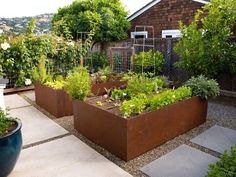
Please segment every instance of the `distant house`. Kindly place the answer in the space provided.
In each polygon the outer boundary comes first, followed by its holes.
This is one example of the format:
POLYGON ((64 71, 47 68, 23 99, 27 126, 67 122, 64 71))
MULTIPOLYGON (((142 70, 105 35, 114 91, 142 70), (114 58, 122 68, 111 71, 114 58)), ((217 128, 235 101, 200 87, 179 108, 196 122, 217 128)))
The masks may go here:
MULTIPOLYGON (((131 23, 131 32, 134 32, 137 25, 152 26, 154 27, 154 35, 155 38, 178 37, 180 36, 179 25, 180 20, 184 22, 184 24, 189 24, 193 20, 195 12, 199 9, 205 4, 209 3, 209 0, 154 0, 149 3, 128 17, 128 19, 131 23)), ((135 31, 148 31, 144 34, 147 38, 153 36, 152 34, 146 34, 149 33, 153 33, 148 29, 140 28, 135 31)), ((131 37, 136 34, 140 36, 140 33, 132 33, 131 37)))

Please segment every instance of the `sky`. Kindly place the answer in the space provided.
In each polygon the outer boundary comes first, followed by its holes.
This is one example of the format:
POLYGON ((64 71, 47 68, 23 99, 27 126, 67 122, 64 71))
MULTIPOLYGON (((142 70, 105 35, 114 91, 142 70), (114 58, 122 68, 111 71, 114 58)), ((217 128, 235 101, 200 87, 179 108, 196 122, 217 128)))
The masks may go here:
MULTIPOLYGON (((72 4, 70 3, 74 0, 0 0, 0 17, 13 17, 32 16, 47 13, 56 13, 58 8, 67 5, 72 4)), ((149 0, 120 0, 129 12, 129 14, 131 14, 149 2, 151 1, 149 0)))

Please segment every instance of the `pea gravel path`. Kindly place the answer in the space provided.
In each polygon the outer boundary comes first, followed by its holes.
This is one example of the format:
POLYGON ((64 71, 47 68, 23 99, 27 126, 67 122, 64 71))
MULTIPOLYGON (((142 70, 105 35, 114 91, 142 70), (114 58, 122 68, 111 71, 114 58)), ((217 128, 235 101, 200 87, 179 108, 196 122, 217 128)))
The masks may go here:
MULTIPOLYGON (((164 144, 128 162, 125 162, 116 157, 104 149, 98 146, 84 137, 73 128, 73 116, 65 117, 58 119, 44 112, 46 114, 50 117, 56 122, 70 132, 76 136, 91 147, 122 168, 135 177, 148 177, 140 171, 140 168, 168 153, 180 146, 184 144, 195 148, 212 155, 216 157, 220 157, 220 154, 190 142, 191 139, 197 136, 211 127, 215 125, 226 127, 231 129, 236 130, 236 98, 228 100, 229 99, 221 99, 213 100, 209 102, 208 110, 208 114, 206 123, 202 124, 202 125, 164 144)), ((36 108, 40 109, 33 101, 32 103, 36 108)), ((25 99, 29 99, 26 96, 25 99)))

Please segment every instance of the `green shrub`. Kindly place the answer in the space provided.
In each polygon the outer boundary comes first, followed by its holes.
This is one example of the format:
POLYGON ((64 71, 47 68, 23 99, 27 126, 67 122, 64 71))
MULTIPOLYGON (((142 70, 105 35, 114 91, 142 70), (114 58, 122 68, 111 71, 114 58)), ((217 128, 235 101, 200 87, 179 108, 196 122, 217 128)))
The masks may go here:
POLYGON ((86 66, 88 66, 88 67, 93 69, 95 71, 93 72, 97 72, 100 69, 98 68, 103 68, 109 65, 109 59, 107 55, 103 52, 96 52, 92 53, 90 57, 86 60, 86 66))
POLYGON ((236 175, 236 147, 232 147, 231 150, 232 151, 225 152, 221 157, 219 161, 214 164, 209 165, 209 169, 207 174, 206 177, 235 177, 236 175))
POLYGON ((132 115, 134 115, 141 114, 146 107, 147 102, 147 98, 145 94, 139 94, 138 96, 134 97, 130 100, 128 101, 124 101, 121 106, 120 109, 120 110, 122 113, 124 117, 124 118, 128 118, 132 115))
POLYGON ((187 87, 181 87, 175 90, 168 90, 164 91, 161 93, 155 96, 150 99, 148 105, 149 103, 149 109, 151 110, 155 110, 163 107, 176 102, 179 101, 190 98, 192 94, 191 88, 187 87))
POLYGON ((8 132, 9 127, 13 125, 14 123, 14 118, 11 117, 6 113, 2 110, 0 108, 0 137, 6 135, 8 132))
POLYGON ((155 78, 151 78, 141 75, 137 75, 133 75, 128 81, 127 89, 126 90, 128 94, 128 95, 132 97, 137 95, 141 93, 147 94, 148 95, 152 94, 156 92, 163 87, 164 83, 165 82, 161 79, 155 78))
POLYGON ((192 90, 193 96, 199 96, 204 99, 206 99, 218 96, 220 93, 219 85, 218 84, 215 80, 206 78, 205 76, 201 75, 197 77, 193 77, 185 83, 185 86, 190 87, 192 90))
POLYGON ((187 71, 192 75, 196 76, 202 74, 212 78, 216 76, 220 73, 226 73, 236 74, 236 42, 230 39, 233 35, 232 29, 234 28, 236 21, 236 5, 235 0, 211 0, 211 2, 206 5, 200 10, 198 10, 192 22, 187 26, 180 22, 180 27, 182 35, 175 48, 175 50, 180 57, 180 59, 176 64, 178 67, 187 71))
POLYGON ((162 71, 162 69, 164 62, 164 58, 162 53, 158 51, 154 52, 151 50, 147 51, 149 52, 140 52, 140 53, 135 55, 134 58, 133 62, 134 66, 134 70, 137 72, 143 72, 143 71, 148 72, 154 72, 154 68, 156 72, 158 72, 162 71), (143 66, 143 70, 142 70, 142 66, 143 66))
POLYGON ((76 68, 75 68, 69 73, 67 78, 66 79, 65 87, 64 87, 66 91, 73 99, 77 99, 82 101, 86 99, 86 98, 91 92, 91 82, 89 73, 86 68, 80 66, 76 68))

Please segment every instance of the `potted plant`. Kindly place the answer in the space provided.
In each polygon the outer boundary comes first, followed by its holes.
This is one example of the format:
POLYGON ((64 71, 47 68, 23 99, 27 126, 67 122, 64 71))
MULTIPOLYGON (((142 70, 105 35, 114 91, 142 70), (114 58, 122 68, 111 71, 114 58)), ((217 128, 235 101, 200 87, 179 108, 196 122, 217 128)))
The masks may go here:
MULTIPOLYGON (((163 88, 164 83, 159 78, 152 78, 136 76, 128 81, 127 89, 123 90, 114 90, 111 94, 111 98, 106 98, 99 96, 88 98, 85 101, 73 100, 74 123, 75 129, 94 142, 126 161, 130 160, 156 147, 181 134, 186 132, 195 127, 205 122, 207 113, 207 98, 218 95, 219 91, 218 84, 213 80, 209 80, 203 76, 197 78, 193 78, 185 84, 187 85, 174 89, 163 88), (197 83, 200 83, 198 87, 197 83)), ((78 100, 78 97, 73 98, 78 100)), ((76 89, 74 89, 75 94, 76 93, 76 89)))
POLYGON ((17 119, 11 117, 6 113, 2 110, 0 108, 0 176, 2 177, 6 177, 13 169, 19 156, 22 146, 22 140, 21 129, 22 125, 20 121, 17 119))

